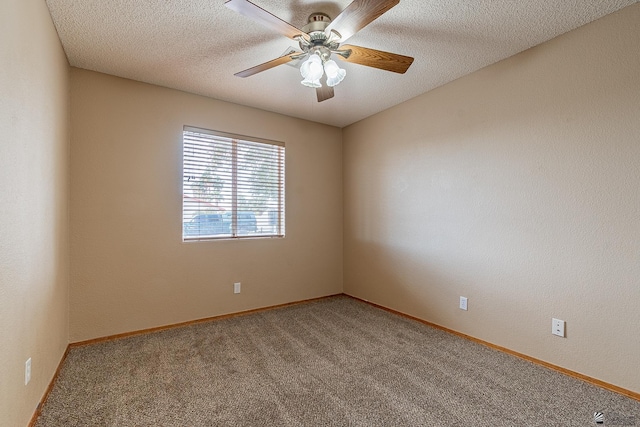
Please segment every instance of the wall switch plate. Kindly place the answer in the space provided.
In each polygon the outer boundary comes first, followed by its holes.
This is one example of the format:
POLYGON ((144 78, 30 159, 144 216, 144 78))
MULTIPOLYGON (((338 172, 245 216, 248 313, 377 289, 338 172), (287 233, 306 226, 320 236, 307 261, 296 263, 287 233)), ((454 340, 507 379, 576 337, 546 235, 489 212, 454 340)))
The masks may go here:
POLYGON ((30 382, 31 376, 31 358, 28 358, 25 363, 25 385, 26 385, 30 382))
POLYGON ((562 337, 565 337, 565 323, 563 320, 552 318, 552 334, 562 337))
POLYGON ((235 284, 234 282, 234 294, 239 294, 241 291, 241 284, 240 282, 236 282, 235 284))
POLYGON ((467 298, 462 296, 460 298, 459 308, 466 311, 468 309, 467 306, 467 298))

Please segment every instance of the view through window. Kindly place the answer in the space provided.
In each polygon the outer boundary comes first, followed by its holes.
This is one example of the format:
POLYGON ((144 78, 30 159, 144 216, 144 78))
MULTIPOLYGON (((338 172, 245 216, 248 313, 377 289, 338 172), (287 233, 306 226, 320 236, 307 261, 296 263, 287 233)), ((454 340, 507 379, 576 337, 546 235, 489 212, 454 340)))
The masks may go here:
POLYGON ((189 127, 183 127, 183 213, 182 220, 184 241, 217 239, 221 238, 284 237, 284 163, 285 150, 284 143, 189 127))

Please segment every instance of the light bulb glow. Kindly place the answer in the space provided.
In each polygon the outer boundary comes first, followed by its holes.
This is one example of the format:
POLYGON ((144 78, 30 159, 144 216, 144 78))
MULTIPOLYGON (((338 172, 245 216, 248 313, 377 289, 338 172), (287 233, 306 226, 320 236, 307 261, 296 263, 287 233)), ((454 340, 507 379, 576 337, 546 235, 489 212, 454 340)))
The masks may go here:
POLYGON ((306 86, 316 88, 321 87, 320 79, 322 78, 324 72, 321 58, 316 54, 312 54, 302 65, 300 69, 301 74, 304 78, 301 83, 306 86))

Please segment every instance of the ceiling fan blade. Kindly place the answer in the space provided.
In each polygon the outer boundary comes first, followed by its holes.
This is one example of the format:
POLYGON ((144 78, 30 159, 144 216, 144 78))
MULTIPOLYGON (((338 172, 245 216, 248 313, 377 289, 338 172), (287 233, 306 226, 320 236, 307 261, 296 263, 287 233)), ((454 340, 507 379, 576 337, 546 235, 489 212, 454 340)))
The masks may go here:
POLYGON ((242 77, 248 77, 258 73, 269 69, 289 62, 295 59, 295 56, 300 54, 303 52, 293 52, 293 53, 285 55, 275 59, 253 67, 234 74, 235 76, 242 77))
POLYGON ((334 97, 334 88, 326 85, 326 76, 323 80, 323 83, 322 87, 316 88, 316 90, 317 98, 318 102, 322 102, 326 100, 334 97))
POLYGON ((405 73, 413 62, 414 58, 407 56, 397 54, 378 50, 351 45, 340 45, 340 52, 350 50, 351 54, 346 58, 341 55, 335 55, 342 60, 348 62, 403 74, 405 73))
POLYGON ((341 35, 341 42, 345 41, 363 28, 399 3, 400 0, 354 0, 351 4, 338 15, 329 25, 324 32, 329 35, 332 29, 336 31, 341 35))
POLYGON ((263 25, 292 39, 293 39, 297 36, 307 36, 301 30, 247 0, 229 0, 225 2, 225 6, 263 25))
POLYGON ((325 73, 321 78, 321 82, 322 86, 317 88, 316 89, 317 98, 318 102, 322 102, 326 100, 334 97, 334 88, 327 85, 327 77, 325 73))

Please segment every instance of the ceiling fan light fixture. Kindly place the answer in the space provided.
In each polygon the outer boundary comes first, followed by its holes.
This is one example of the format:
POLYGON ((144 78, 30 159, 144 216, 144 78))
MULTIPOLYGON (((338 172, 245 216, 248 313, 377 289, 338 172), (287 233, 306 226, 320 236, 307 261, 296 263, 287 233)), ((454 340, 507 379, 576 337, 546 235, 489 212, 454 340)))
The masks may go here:
POLYGON ((327 76, 327 85, 331 87, 335 86, 343 80, 346 75, 346 70, 339 68, 336 62, 332 60, 327 60, 324 65, 324 70, 327 76))
POLYGON ((320 56, 316 54, 312 54, 301 66, 300 70, 301 74, 304 79, 301 83, 306 86, 316 88, 321 86, 320 80, 324 73, 322 62, 320 56))

